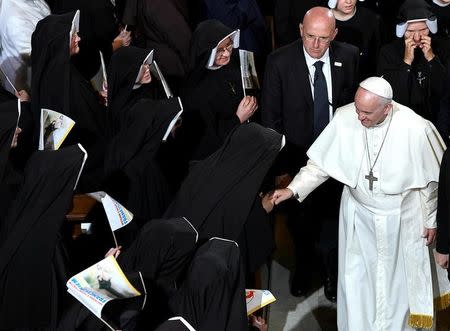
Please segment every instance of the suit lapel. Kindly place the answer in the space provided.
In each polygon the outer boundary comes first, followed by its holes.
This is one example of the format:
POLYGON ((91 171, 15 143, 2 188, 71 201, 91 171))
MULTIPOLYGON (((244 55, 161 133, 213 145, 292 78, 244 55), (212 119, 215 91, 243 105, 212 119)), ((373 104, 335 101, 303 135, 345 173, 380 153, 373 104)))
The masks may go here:
POLYGON ((310 109, 314 109, 313 103, 311 87, 310 83, 309 72, 304 55, 303 46, 302 42, 298 42, 298 50, 299 54, 296 58, 295 65, 295 76, 300 78, 299 81, 304 83, 298 87, 302 90, 302 91, 310 109))
POLYGON ((330 59, 331 76, 332 90, 332 98, 333 112, 335 111, 337 107, 336 106, 338 101, 338 97, 342 80, 343 79, 342 74, 343 73, 342 68, 343 62, 338 58, 336 56, 334 49, 333 44, 331 44, 329 49, 330 59))

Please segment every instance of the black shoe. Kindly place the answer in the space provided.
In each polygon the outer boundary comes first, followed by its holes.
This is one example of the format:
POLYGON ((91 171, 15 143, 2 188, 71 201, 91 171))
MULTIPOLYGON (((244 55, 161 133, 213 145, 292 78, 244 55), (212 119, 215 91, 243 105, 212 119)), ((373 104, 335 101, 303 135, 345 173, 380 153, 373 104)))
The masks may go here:
POLYGON ((307 281, 305 277, 303 277, 295 272, 292 278, 290 286, 290 291, 293 296, 297 297, 304 296, 307 294, 308 290, 308 286, 309 282, 307 281))
POLYGON ((324 292, 325 296, 330 302, 335 303, 336 303, 337 299, 337 278, 328 276, 325 281, 324 286, 324 292))

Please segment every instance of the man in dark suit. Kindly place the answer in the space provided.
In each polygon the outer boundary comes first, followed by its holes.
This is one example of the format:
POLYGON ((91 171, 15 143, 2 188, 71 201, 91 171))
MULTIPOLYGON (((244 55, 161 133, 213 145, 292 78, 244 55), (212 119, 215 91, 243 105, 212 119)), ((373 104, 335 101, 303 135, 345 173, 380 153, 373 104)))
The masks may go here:
MULTIPOLYGON (((314 7, 307 12, 300 27, 300 39, 275 51, 268 57, 262 97, 262 123, 285 135, 287 143, 280 155, 276 168, 276 186, 285 187, 300 168, 305 165, 307 160, 306 151, 330 120, 336 108, 351 102, 358 83, 358 49, 354 46, 333 41, 337 33, 334 16, 328 8, 314 7)), ((336 301, 337 261, 337 240, 339 200, 341 187, 333 181, 323 186, 306 200, 304 205, 292 204, 287 208, 287 221, 294 240, 296 259, 296 271, 292 278, 291 293, 296 296, 304 295, 307 291, 311 274, 311 264, 314 264, 314 242, 318 239, 325 270, 325 295, 331 301, 336 301)))

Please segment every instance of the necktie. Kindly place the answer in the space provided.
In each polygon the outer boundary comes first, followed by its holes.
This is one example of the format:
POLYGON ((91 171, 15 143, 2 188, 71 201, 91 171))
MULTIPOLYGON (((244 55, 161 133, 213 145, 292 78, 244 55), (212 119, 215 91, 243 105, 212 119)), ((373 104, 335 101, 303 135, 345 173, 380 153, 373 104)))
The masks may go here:
POLYGON ((329 104, 328 99, 327 84, 322 69, 324 62, 318 61, 314 63, 315 68, 314 81, 314 138, 317 138, 329 122, 329 104))

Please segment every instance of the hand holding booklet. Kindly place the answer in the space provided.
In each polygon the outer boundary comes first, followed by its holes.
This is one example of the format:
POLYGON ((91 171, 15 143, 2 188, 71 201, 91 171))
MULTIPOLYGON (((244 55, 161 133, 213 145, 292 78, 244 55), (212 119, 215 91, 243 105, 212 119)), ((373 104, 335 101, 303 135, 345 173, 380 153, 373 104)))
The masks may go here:
POLYGON ((39 146, 38 150, 58 150, 73 127, 75 123, 71 118, 58 112, 52 110, 46 109, 41 109, 40 123, 39 146))
MULTIPOLYGON (((113 311, 119 311, 117 304, 115 308, 108 310, 105 306, 112 306, 114 300, 120 300, 138 297, 142 295, 129 281, 112 255, 108 257, 70 278, 67 283, 68 292, 100 319, 112 330, 118 330, 116 326, 118 317, 114 315, 113 311)), ((142 300, 142 309, 146 299, 145 287, 141 275, 139 274, 144 296, 142 300)))
POLYGON ((242 85, 245 96, 250 95, 253 91, 260 90, 260 86, 256 70, 256 67, 253 52, 244 50, 239 50, 240 61, 241 73, 242 85))
POLYGON ((247 316, 251 315, 252 314, 256 311, 273 302, 277 300, 276 299, 271 292, 267 290, 247 289, 246 290, 246 298, 247 312, 247 316))
POLYGON ((150 69, 153 76, 155 76, 158 81, 160 81, 165 93, 167 98, 172 98, 173 96, 173 94, 167 82, 158 65, 156 61, 153 61, 151 65, 150 64, 150 69))

